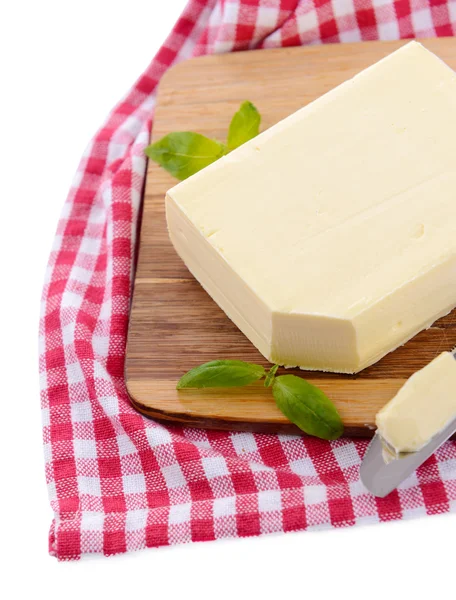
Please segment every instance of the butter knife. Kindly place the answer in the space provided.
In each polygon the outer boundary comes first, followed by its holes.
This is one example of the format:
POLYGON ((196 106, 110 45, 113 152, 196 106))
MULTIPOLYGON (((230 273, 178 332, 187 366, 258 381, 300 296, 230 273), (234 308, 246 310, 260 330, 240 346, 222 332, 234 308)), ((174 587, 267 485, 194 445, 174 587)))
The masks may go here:
MULTIPOLYGON (((456 417, 445 426, 442 430, 432 437, 428 443, 418 451, 396 455, 389 450, 388 446, 377 431, 369 446, 360 468, 360 477, 363 484, 371 493, 378 497, 384 497, 394 490, 406 479, 440 447, 445 442, 456 433, 456 417)), ((452 354, 456 360, 456 349, 452 354)))

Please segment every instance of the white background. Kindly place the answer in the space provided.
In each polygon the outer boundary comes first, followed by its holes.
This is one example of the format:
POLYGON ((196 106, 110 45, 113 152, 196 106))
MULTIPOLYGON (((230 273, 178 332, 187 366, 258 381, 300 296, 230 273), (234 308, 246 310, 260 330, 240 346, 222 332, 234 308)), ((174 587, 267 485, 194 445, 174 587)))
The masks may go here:
POLYGON ((0 167, 1 177, 0 246, 1 284, 0 373, 1 377, 0 466, 0 545, 1 563, 0 588, 3 598, 130 598, 241 598, 362 598, 409 599, 454 597, 455 567, 454 541, 456 520, 452 515, 407 522, 326 532, 304 533, 149 550, 113 558, 92 558, 73 563, 59 563, 47 554, 47 535, 52 516, 47 499, 42 451, 37 369, 37 330, 42 279, 57 220, 72 177, 85 146, 112 107, 146 67, 186 3, 182 0, 130 0, 123 2, 99 0, 11 1, 0 8, 0 167))

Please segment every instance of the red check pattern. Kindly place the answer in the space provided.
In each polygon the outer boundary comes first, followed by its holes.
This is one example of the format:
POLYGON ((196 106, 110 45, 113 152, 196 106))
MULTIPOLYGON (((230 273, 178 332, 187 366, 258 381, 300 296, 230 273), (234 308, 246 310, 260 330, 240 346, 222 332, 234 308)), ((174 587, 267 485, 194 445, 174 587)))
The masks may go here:
POLYGON ((342 439, 332 443, 306 437, 208 431, 161 425, 140 416, 130 406, 123 377, 125 347, 139 209, 146 164, 143 151, 148 142, 157 83, 169 65, 196 55, 245 49, 362 40, 454 35, 456 28, 456 0, 191 0, 165 43, 145 73, 113 112, 88 146, 75 177, 59 223, 45 281, 40 328, 40 372, 46 475, 51 504, 55 514, 50 534, 50 552, 60 559, 76 559, 87 553, 112 554, 149 547, 222 538, 370 523, 456 510, 456 443, 447 443, 402 486, 383 500, 367 494, 359 479, 359 467, 368 442, 342 439))

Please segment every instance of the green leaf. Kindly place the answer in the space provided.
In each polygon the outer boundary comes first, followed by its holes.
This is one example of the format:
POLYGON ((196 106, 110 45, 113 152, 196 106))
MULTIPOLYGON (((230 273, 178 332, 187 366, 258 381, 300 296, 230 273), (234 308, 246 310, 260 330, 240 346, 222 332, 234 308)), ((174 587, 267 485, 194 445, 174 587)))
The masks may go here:
POLYGON ((276 373, 279 367, 279 365, 273 365, 269 371, 265 379, 264 384, 265 387, 270 387, 273 383, 275 376, 276 373))
POLYGON ((255 106, 250 101, 244 101, 233 117, 229 128, 228 141, 227 141, 229 150, 233 150, 251 139, 258 135, 261 118, 259 113, 255 106))
POLYGON ((178 179, 183 180, 194 174, 217 160, 227 152, 226 147, 222 144, 203 135, 191 132, 175 132, 167 135, 145 149, 145 154, 152 160, 157 163, 178 179))
POLYGON ((242 361, 232 360, 216 360, 201 365, 187 372, 179 381, 176 389, 193 388, 233 387, 244 386, 258 380, 265 376, 265 369, 261 366, 242 361))
POLYGON ((284 375, 275 378, 273 385, 273 395, 278 407, 289 420, 295 424, 306 433, 327 440, 335 440, 343 434, 343 426, 341 418, 334 405, 320 389, 301 378, 293 375, 284 375))

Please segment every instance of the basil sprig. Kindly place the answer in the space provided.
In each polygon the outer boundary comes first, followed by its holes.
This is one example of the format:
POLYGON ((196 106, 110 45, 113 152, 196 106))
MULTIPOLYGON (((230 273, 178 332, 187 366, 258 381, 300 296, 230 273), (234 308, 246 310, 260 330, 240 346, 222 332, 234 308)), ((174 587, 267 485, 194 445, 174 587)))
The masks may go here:
POLYGON ((273 384, 273 396, 278 407, 284 415, 306 433, 327 440, 335 440, 343 434, 343 426, 340 416, 331 400, 318 388, 302 378, 290 374, 276 377, 273 384))
POLYGON ((254 137, 258 135, 261 118, 255 106, 250 101, 244 101, 232 119, 229 128, 228 137, 226 145, 201 134, 193 132, 174 132, 165 136, 145 149, 145 154, 179 180, 183 180, 194 174, 254 137))
POLYGON ((201 134, 189 132, 175 132, 167 135, 155 143, 147 147, 145 150, 146 155, 161 166, 178 179, 183 180, 207 166, 228 152, 224 145, 201 134))
POLYGON ((176 389, 193 388, 235 387, 244 386, 254 382, 265 376, 265 369, 261 366, 242 361, 232 360, 216 360, 201 365, 187 372, 179 381, 176 389))
POLYGON ((335 440, 343 434, 343 424, 337 409, 324 392, 304 379, 293 375, 287 375, 275 376, 279 365, 273 365, 267 374, 262 366, 242 361, 230 360, 216 360, 201 365, 187 372, 178 382, 177 389, 227 387, 238 387, 247 385, 265 377, 264 385, 272 388, 273 396, 277 406, 285 416, 307 434, 327 440, 335 440))
POLYGON ((261 117, 255 106, 250 101, 244 101, 241 105, 239 110, 235 114, 232 119, 229 129, 227 143, 229 150, 233 150, 258 135, 261 117))

